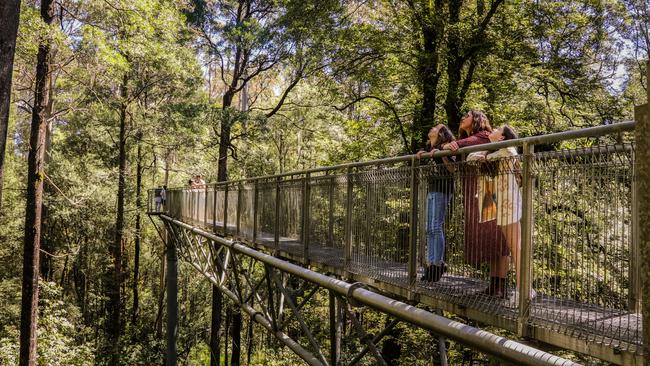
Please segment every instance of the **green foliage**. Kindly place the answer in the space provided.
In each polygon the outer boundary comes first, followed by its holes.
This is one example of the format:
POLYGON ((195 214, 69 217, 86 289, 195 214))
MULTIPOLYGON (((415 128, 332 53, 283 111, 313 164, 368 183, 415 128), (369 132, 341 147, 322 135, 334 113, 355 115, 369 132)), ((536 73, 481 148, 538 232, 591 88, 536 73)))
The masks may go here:
MULTIPOLYGON (((197 173, 215 182, 222 126, 231 127, 228 176, 233 179, 402 154, 420 148, 422 131, 434 123, 453 122, 445 105, 448 95, 456 93, 449 76, 455 60, 453 45, 467 61, 460 69, 460 81, 467 81, 465 94, 457 100, 460 110, 472 107, 486 110, 494 126, 509 122, 524 136, 633 118, 632 106, 645 103, 647 83, 641 66, 649 51, 642 34, 648 23, 642 0, 606 0, 504 1, 486 28, 477 34, 490 2, 460 2, 459 21, 451 19, 448 2, 437 12, 434 1, 293 1, 250 1, 257 13, 239 22, 236 17, 240 0, 63 1, 55 27, 45 28, 32 1, 23 4, 17 47, 12 108, 0 230, 0 305, 0 364, 17 364, 25 177, 35 60, 39 38, 53 36, 51 140, 47 153, 44 242, 49 251, 41 259, 51 267, 42 276, 39 329, 39 364, 89 365, 102 362, 94 357, 105 343, 102 333, 107 317, 105 285, 113 265, 107 253, 114 236, 120 108, 125 107, 127 127, 126 226, 124 241, 122 319, 126 319, 121 340, 123 364, 144 365, 161 364, 164 352, 161 274, 163 247, 158 232, 136 204, 137 146, 141 149, 144 189, 159 185, 182 186, 197 173), (133 302, 134 240, 141 237, 139 303, 136 321, 132 322, 133 302), (237 49, 248 50, 248 65, 234 81, 237 49), (440 26, 434 49, 431 44, 431 30, 440 26), (235 87, 228 105, 224 97, 233 80, 235 87), (144 226, 139 234, 134 228, 138 213, 144 226), (242 101, 246 78, 247 103, 242 101), (428 108, 433 115, 421 117, 428 108)), ((211 286, 191 268, 181 265, 179 358, 190 365, 207 364, 211 297, 211 286)), ((424 365, 435 349, 432 335, 402 324, 387 339, 401 349, 398 365, 424 365)), ((255 326, 251 365, 301 364, 300 360, 255 326)), ((404 228, 397 197, 381 197, 390 212, 390 220, 364 223, 385 236, 404 228)), ((619 306, 625 302, 620 293, 628 287, 623 277, 605 283, 602 270, 592 273, 599 292, 619 306)), ((317 338, 326 345, 326 295, 318 294, 306 313, 310 324, 319 324, 317 338)), ((559 269, 548 262, 539 287, 578 281, 576 270, 559 269)), ((547 215, 548 224, 537 234, 549 238, 558 233, 557 221, 576 223, 584 219, 573 213, 556 210, 547 215)), ((598 244, 622 239, 598 236, 596 227, 579 239, 592 242, 596 249, 580 260, 599 261, 598 244)), ((577 255, 574 248, 561 247, 541 238, 556 261, 564 263, 577 255)), ((369 310, 358 314, 374 335, 387 320, 369 310)), ((459 364, 472 353, 457 344, 450 345, 451 364, 459 364)), ((335 238, 341 238, 343 206, 335 208, 335 238)), ((354 191, 356 205, 382 192, 354 191)), ((313 199, 314 213, 325 212, 327 201, 320 196, 313 199)), ((358 348, 362 342, 347 330, 345 347, 358 348)), ((577 285, 570 295, 579 300, 589 289, 577 285)), ((590 195, 606 203, 603 191, 589 186, 590 195)), ((314 232, 323 236, 325 224, 314 222, 314 232)), ((381 254, 392 257, 406 254, 396 249, 381 254)), ((552 193, 548 199, 564 201, 566 197, 552 193)), ((299 324, 292 323, 289 331, 299 333, 299 324)))

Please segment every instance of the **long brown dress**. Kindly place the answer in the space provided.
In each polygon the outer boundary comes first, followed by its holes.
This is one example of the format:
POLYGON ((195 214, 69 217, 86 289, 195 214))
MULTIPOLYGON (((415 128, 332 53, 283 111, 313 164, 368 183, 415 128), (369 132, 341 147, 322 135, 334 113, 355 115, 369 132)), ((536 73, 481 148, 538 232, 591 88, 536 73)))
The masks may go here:
MULTIPOLYGON (((502 232, 496 224, 496 220, 485 221, 481 223, 479 219, 479 207, 478 190, 479 176, 477 167, 469 165, 465 165, 462 170, 463 194, 465 219, 464 222, 464 242, 465 246, 464 253, 464 258, 467 264, 477 267, 484 263, 495 260, 499 257, 509 255, 509 250, 502 232)), ((481 144, 490 143, 488 131, 480 131, 471 136, 457 141, 459 148, 481 144)))

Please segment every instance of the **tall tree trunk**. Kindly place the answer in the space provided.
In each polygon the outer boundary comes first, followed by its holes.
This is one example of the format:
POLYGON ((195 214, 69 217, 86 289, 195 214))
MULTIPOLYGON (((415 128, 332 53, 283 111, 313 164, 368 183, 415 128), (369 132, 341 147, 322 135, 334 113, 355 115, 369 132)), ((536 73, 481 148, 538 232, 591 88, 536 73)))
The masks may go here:
MULTIPOLYGON (((223 303, 222 298, 222 294, 217 287, 212 285, 212 305, 211 328, 210 350, 211 356, 211 366, 219 366, 220 351, 219 332, 221 325, 221 316, 223 303)), ((227 181, 227 154, 230 142, 230 121, 222 120, 219 149, 218 168, 217 181, 222 182, 227 181)), ((223 101, 223 109, 229 108, 232 103, 232 93, 229 91, 224 94, 223 101)), ((227 350, 227 342, 225 347, 227 350)))
POLYGON ((456 26, 460 20, 460 11, 462 4, 462 0, 452 0, 449 4, 449 20, 451 32, 447 35, 447 46, 448 50, 447 61, 447 92, 445 100, 445 108, 447 116, 447 123, 450 129, 455 132, 459 128, 461 115, 460 109, 464 101, 459 101, 459 91, 462 71, 465 61, 461 55, 459 30, 456 26))
POLYGON ((132 323, 136 325, 139 302, 138 285, 139 277, 140 250, 141 240, 141 208, 142 202, 141 193, 142 171, 142 166, 141 162, 142 158, 141 147, 141 142, 138 138, 137 155, 136 182, 136 211, 135 234, 134 266, 133 285, 133 302, 132 323))
MULTIPOLYGON (((50 219, 49 206, 43 202, 42 215, 42 233, 41 244, 42 250, 40 254, 41 258, 40 268, 41 277, 47 281, 54 281, 54 265, 53 258, 55 257, 57 250, 52 234, 54 231, 54 224, 50 219)), ((45 137, 44 165, 46 168, 50 164, 52 152, 52 144, 53 122, 51 117, 53 114, 53 98, 49 98, 44 114, 47 124, 45 137)), ((52 94, 53 86, 53 77, 51 71, 48 77, 48 88, 52 94)), ((44 193, 49 196, 52 193, 50 184, 44 184, 44 193)))
POLYGON ((3 0, 0 4, 0 213, 2 206, 2 198, 4 171, 4 166, 10 107, 11 90, 14 58, 17 33, 19 21, 20 5, 20 0, 3 0))
POLYGON ((252 317, 249 317, 248 325, 247 340, 247 365, 250 365, 251 361, 251 357, 253 350, 253 329, 254 323, 252 317))
POLYGON ((114 365, 119 364, 119 340, 121 329, 121 321, 120 314, 121 306, 120 291, 122 280, 122 246, 124 226, 124 208, 126 184, 125 178, 126 172, 126 126, 128 99, 128 76, 125 72, 120 88, 120 92, 122 100, 120 108, 119 157, 119 168, 117 202, 117 209, 114 241, 111 244, 109 250, 113 260, 113 269, 108 284, 108 316, 107 337, 111 348, 109 359, 109 364, 114 365))
POLYGON ((240 366, 241 350, 241 339, 242 317, 241 312, 239 308, 234 308, 232 314, 232 345, 231 366, 240 366))
POLYGON ((425 145, 428 140, 428 132, 435 122, 435 116, 437 101, 437 88, 440 77, 440 42, 444 29, 444 24, 441 18, 442 14, 443 5, 441 0, 436 0, 434 8, 429 10, 428 14, 422 14, 419 19, 424 19, 420 25, 423 36, 423 43, 421 53, 418 59, 418 72, 422 90, 422 105, 420 109, 420 113, 415 116, 414 133, 415 138, 412 142, 411 151, 417 151, 418 147, 425 145))
POLYGON ((211 327, 210 350, 211 359, 210 366, 220 366, 220 346, 219 331, 221 323, 222 297, 221 292, 213 285, 212 292, 212 317, 211 321, 212 327, 211 327))
MULTIPOLYGON (((44 116, 49 96, 48 79, 50 68, 50 40, 49 36, 40 42, 37 60, 35 93, 30 136, 30 149, 28 157, 28 177, 25 222, 23 265, 22 303, 21 312, 20 354, 19 361, 20 366, 31 366, 36 364, 36 333, 38 309, 39 254, 40 250, 41 226, 41 218, 44 172, 43 168, 44 158, 46 120, 44 116)), ((41 0, 41 17, 45 24, 52 25, 54 12, 54 2, 50 0, 41 0)))

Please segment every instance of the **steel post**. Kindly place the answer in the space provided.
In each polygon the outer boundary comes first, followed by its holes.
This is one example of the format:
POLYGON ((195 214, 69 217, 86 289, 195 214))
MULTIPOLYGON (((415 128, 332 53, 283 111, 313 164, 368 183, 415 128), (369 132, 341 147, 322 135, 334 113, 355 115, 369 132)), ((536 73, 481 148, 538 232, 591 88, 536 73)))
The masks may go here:
POLYGON ((528 322, 530 311, 530 295, 532 287, 532 273, 533 258, 532 237, 534 221, 533 220, 533 187, 534 178, 532 175, 532 164, 534 157, 534 146, 525 144, 523 149, 522 186, 522 207, 521 230, 521 248, 519 252, 520 260, 520 283, 517 284, 519 293, 519 297, 518 334, 523 337, 529 335, 530 328, 528 322))
POLYGON ((351 257, 352 252, 351 248, 352 234, 352 217, 353 195, 353 181, 352 168, 348 168, 347 173, 347 186, 345 226, 345 247, 344 268, 349 271, 350 267, 351 257))
POLYGON ((278 177, 276 180, 276 185, 275 190, 276 194, 275 201, 275 210, 274 233, 274 246, 276 250, 279 249, 280 227, 280 220, 281 190, 280 186, 282 178, 278 177))
POLYGON ((415 289, 417 277, 417 248, 418 238, 417 236, 418 230, 418 175, 419 159, 413 158, 411 162, 410 193, 410 221, 409 242, 408 265, 408 276, 409 286, 412 294, 415 289))
MULTIPOLYGON (((650 299, 650 225, 646 224, 650 221, 650 88, 647 88, 648 97, 648 101, 645 106, 636 107, 638 117, 635 134, 636 148, 636 184, 638 196, 638 217, 639 223, 644 223, 639 226, 638 241, 638 245, 640 257, 640 279, 642 286, 642 298, 646 299, 650 299)), ((642 301, 643 331, 643 352, 646 365, 650 365, 650 321, 644 321, 650 319, 650 301, 642 301)), ((646 73, 650 77, 650 60, 646 65, 646 73)))
POLYGON ((328 185, 328 226, 327 245, 330 247, 334 247, 334 237, 333 233, 334 229, 334 195, 335 177, 330 177, 328 185))
MULTIPOLYGON (((223 217, 223 235, 226 236, 228 235, 227 226, 228 228, 228 208, 229 184, 225 182, 224 187, 224 196, 223 217)), ((216 216, 216 210, 215 212, 215 218, 216 216)), ((216 198, 216 193, 215 196, 216 198)))
POLYGON ((240 237, 241 233, 241 216, 242 196, 243 186, 240 182, 238 185, 237 200, 236 221, 236 236, 240 237))
POLYGON ((303 253, 303 257, 307 262, 309 259, 309 242, 310 236, 309 232, 310 228, 310 186, 310 173, 307 173, 303 179, 302 211, 302 235, 303 253))
POLYGON ((173 239, 168 241, 166 255, 167 269, 166 280, 167 294, 167 326, 166 339, 167 343, 166 366, 175 366, 177 363, 177 348, 176 344, 178 311, 177 296, 178 287, 177 282, 177 257, 175 239, 173 239))

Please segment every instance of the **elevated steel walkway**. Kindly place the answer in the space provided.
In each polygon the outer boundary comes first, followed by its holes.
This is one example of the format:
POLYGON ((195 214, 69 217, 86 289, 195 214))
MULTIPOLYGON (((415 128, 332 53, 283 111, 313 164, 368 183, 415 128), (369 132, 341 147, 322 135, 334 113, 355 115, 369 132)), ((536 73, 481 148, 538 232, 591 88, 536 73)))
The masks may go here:
POLYGON ((228 267, 215 252, 219 246, 235 245, 213 234, 245 243, 247 247, 289 260, 333 277, 366 284, 392 298, 406 302, 423 304, 510 331, 523 337, 624 365, 641 365, 642 337, 639 275, 638 222, 635 181, 635 144, 628 132, 634 130, 634 121, 604 126, 465 148, 454 153, 442 152, 434 156, 456 155, 458 159, 452 165, 434 164, 407 156, 214 184, 197 189, 184 188, 167 190, 165 206, 155 204, 155 191, 149 191, 149 214, 160 215, 179 248, 186 248, 183 256, 215 283, 224 283, 228 267), (516 284, 515 266, 511 263, 508 269, 508 291, 505 299, 483 293, 489 282, 489 263, 475 259, 484 255, 481 244, 491 235, 502 236, 501 232, 467 232, 478 228, 469 221, 490 221, 489 213, 474 211, 488 184, 495 185, 512 175, 522 176, 514 190, 521 193, 521 280, 516 284), (445 224, 447 242, 444 255, 448 270, 437 283, 420 280, 427 257, 427 194, 434 183, 453 180, 450 205, 445 224), (467 160, 468 153, 495 150, 515 146, 521 155, 489 164, 467 160), (514 288, 522 295, 515 298, 514 288))

